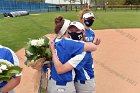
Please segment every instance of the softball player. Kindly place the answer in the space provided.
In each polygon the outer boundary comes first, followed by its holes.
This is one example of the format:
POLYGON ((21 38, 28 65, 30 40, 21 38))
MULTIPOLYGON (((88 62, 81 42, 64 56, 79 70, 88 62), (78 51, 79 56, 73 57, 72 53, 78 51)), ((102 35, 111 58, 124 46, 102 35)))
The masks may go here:
MULTIPOLYGON (((53 54, 53 59, 54 63, 57 73, 62 74, 67 72, 73 69, 74 68, 75 68, 76 74, 75 81, 76 91, 79 93, 91 93, 93 92, 95 88, 93 88, 95 85, 94 77, 94 73, 92 65, 93 65, 93 60, 91 60, 91 53, 87 52, 82 52, 81 54, 77 55, 69 60, 64 64, 63 65, 57 57, 56 53, 52 51, 54 51, 53 45, 51 45, 51 49, 53 54), (85 86, 87 86, 86 88, 85 90, 85 86)), ((70 29, 68 28, 68 33, 72 39, 79 40, 81 40, 82 39, 84 35, 83 31, 80 31, 76 29, 70 29)), ((71 22, 70 26, 69 27, 71 26, 71 25, 76 27, 80 29, 78 22, 71 22)), ((74 28, 73 26, 72 28, 74 28)))
MULTIPOLYGON (((86 52, 86 53, 88 56, 88 60, 85 60, 84 65, 83 64, 81 69, 75 69, 76 74, 75 81, 75 86, 77 93, 95 93, 95 80, 94 71, 93 62, 92 53, 90 52, 86 52)), ((91 28, 92 25, 95 19, 94 15, 90 9, 87 9, 83 10, 80 17, 80 21, 84 24, 85 28, 85 41, 88 42, 93 42, 95 37, 94 31, 91 28)), ((95 44, 98 45, 100 44, 100 39, 96 39, 97 42, 98 40, 98 44, 96 41, 95 44)), ((79 57, 75 57, 74 59, 73 57, 73 61, 77 59, 79 57)))
MULTIPOLYGON (((0 45, 0 61, 3 62, 10 62, 15 65, 19 66, 19 61, 17 57, 14 52, 10 49, 6 47, 0 45)), ((15 88, 19 83, 20 81, 21 76, 20 78, 21 74, 16 75, 14 78, 10 78, 12 79, 8 82, 4 81, 1 83, 0 84, 0 93, 13 93, 15 92, 11 89, 15 88)))
POLYGON ((91 27, 95 19, 94 15, 90 9, 84 9, 81 13, 80 18, 80 22, 84 24, 85 30, 85 31, 86 42, 93 42, 94 38, 95 38, 95 34, 93 30, 92 31, 91 27))
MULTIPOLYGON (((71 70, 65 73, 61 74, 57 73, 54 63, 52 63, 50 80, 48 82, 48 89, 47 87, 48 93, 76 93, 76 91, 74 85, 74 76, 75 78, 74 72, 75 74, 74 70, 71 70), (52 87, 53 85, 53 89, 52 87)), ((76 55, 80 54, 84 51, 85 45, 85 43, 83 42, 74 41, 70 39, 66 38, 56 38, 55 40, 55 44, 57 55, 59 59, 62 63, 63 64, 68 61, 68 60, 76 55)), ((60 31, 61 32, 63 32, 65 27, 66 27, 65 22, 68 22, 66 21, 63 22, 63 27, 61 27, 60 31), (61 31, 61 29, 63 29, 63 31, 61 31)), ((79 37, 80 39, 82 35, 81 33, 77 33, 79 34, 74 37, 80 36, 79 37)), ((84 30, 84 29, 83 25, 78 27, 82 30, 84 30)), ((60 34, 58 33, 57 33, 59 37, 60 34)), ((61 35, 60 37, 62 37, 62 33, 61 35)), ((68 33, 71 34, 73 33, 68 33)), ((59 25, 60 27, 60 24, 59 25)), ((56 26, 57 28, 57 25, 56 26)), ((95 47, 94 48, 95 50, 95 47)))

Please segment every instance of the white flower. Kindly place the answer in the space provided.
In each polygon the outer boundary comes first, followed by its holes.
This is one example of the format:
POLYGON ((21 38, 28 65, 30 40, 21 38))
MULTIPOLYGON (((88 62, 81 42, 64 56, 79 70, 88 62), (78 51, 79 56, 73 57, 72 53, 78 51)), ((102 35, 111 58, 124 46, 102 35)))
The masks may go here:
POLYGON ((44 39, 42 39, 40 38, 37 43, 37 46, 42 46, 44 43, 44 39))
POLYGON ((0 68, 0 73, 2 73, 2 70, 0 68))
POLYGON ((8 70, 6 65, 4 65, 2 64, 0 68, 2 70, 8 70))
POLYGON ((44 43, 44 39, 40 38, 41 39, 35 40, 37 39, 33 40, 30 41, 32 47, 33 46, 42 46, 44 43))
POLYGON ((26 50, 27 55, 31 56, 32 55, 34 54, 30 52, 31 51, 26 50))
POLYGON ((31 40, 30 42, 32 46, 37 46, 38 40, 31 40))

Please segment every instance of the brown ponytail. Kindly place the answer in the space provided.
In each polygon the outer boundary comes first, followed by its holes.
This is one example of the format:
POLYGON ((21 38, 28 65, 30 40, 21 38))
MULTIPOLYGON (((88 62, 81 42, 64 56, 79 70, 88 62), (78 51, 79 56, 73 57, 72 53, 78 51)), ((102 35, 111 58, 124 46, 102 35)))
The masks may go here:
POLYGON ((54 30, 55 34, 58 34, 62 27, 64 23, 64 18, 61 16, 59 16, 55 18, 55 29, 54 30))

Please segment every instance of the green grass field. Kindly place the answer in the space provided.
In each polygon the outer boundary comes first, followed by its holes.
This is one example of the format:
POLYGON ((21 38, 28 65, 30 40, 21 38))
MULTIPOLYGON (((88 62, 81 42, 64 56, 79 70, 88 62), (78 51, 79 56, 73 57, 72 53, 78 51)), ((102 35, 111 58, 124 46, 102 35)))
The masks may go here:
MULTIPOLYGON (((71 11, 67 11, 69 12, 52 12, 40 13, 40 15, 32 15, 19 17, 13 18, 4 18, 0 17, 0 44, 5 46, 9 47, 15 51, 25 46, 27 41, 28 41, 28 38, 38 38, 44 35, 49 33, 53 33, 54 25, 54 18, 57 16, 61 15, 65 17, 67 19, 74 20, 78 20, 79 16, 78 15, 79 12, 71 11)), ((102 11, 98 11, 94 12, 96 19, 94 24, 92 28, 95 29, 104 29, 123 28, 140 28, 140 11, 134 11, 129 10, 131 11, 106 11, 108 12, 102 11)))

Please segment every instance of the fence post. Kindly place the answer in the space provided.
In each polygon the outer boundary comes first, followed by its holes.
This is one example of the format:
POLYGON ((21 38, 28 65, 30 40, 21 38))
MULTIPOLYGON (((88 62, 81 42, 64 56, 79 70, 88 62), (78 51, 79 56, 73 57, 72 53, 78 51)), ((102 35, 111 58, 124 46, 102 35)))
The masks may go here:
POLYGON ((76 13, 77 11, 77 5, 75 7, 76 9, 76 13))
POLYGON ((60 4, 58 5, 56 5, 56 11, 59 11, 60 13, 60 8, 61 8, 60 4))
MULTIPOLYGON (((14 0, 14 10, 16 10, 16 0, 14 0)), ((11 8, 12 10, 12 6, 11 4, 11 8)))
POLYGON ((138 9, 138 3, 136 6, 136 12, 138 9))
POLYGON ((41 1, 39 1, 39 6, 41 12, 41 1))
POLYGON ((66 13, 68 10, 67 9, 67 5, 65 5, 66 13))
POLYGON ((30 11, 31 13, 31 1, 29 0, 29 3, 28 3, 30 11))
POLYGON ((71 12, 72 10, 72 3, 71 5, 71 12))
POLYGON ((95 8, 95 10, 96 12, 98 7, 96 3, 95 8))
POLYGON ((48 13, 49 11, 49 5, 48 7, 48 13))
POLYGON ((132 11, 132 4, 130 4, 131 9, 132 11))

